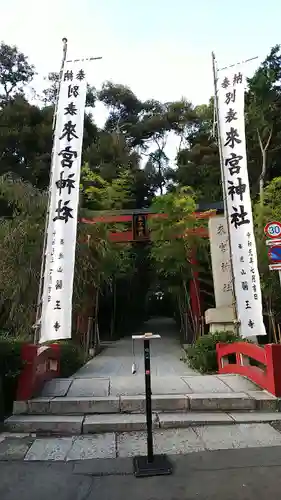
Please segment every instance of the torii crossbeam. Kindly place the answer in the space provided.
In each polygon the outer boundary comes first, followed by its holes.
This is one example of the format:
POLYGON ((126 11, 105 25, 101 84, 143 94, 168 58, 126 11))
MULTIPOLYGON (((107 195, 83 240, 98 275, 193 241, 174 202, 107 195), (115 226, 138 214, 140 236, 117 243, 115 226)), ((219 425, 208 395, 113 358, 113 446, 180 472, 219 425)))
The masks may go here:
MULTIPOLYGON (((150 239, 146 221, 153 218, 167 218, 169 215, 162 213, 157 213, 149 209, 127 209, 129 210, 105 211, 91 211, 87 217, 81 218, 80 223, 91 224, 104 223, 108 224, 113 223, 131 223, 131 227, 129 230, 114 232, 109 230, 108 235, 110 241, 118 243, 124 242, 141 241, 145 241, 150 239)), ((222 203, 216 203, 207 205, 198 205, 194 215, 197 219, 208 219, 211 217, 216 215, 222 211, 222 203)), ((207 227, 197 227, 190 231, 191 232, 201 237, 208 237, 209 233, 207 227)))

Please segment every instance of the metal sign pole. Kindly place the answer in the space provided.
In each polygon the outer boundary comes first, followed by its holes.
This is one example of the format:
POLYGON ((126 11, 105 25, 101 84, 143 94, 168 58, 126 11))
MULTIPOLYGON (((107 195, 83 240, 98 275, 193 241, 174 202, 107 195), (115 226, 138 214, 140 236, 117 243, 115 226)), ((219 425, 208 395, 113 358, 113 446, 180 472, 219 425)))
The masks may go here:
POLYGON ((139 336, 136 335, 132 336, 132 340, 143 340, 144 348, 144 361, 145 383, 146 418, 147 436, 147 456, 137 456, 133 458, 134 473, 136 477, 147 477, 161 475, 168 475, 172 473, 172 466, 166 455, 155 455, 153 449, 152 415, 152 406, 151 375, 150 350, 150 340, 155 339, 160 339, 161 335, 154 335, 151 333, 147 333, 139 336))
POLYGON ((281 223, 278 221, 274 221, 266 224, 264 230, 265 234, 269 239, 266 240, 266 246, 270 247, 268 252, 269 262, 269 269, 273 271, 278 271, 279 279, 281 286, 281 238, 280 240, 281 234, 281 223))
POLYGON ((152 402, 151 395, 152 397, 151 386, 151 381, 150 358, 150 340, 144 338, 144 359, 145 381, 145 387, 146 409, 147 435, 147 461, 152 464, 153 460, 153 445, 152 424, 152 402))

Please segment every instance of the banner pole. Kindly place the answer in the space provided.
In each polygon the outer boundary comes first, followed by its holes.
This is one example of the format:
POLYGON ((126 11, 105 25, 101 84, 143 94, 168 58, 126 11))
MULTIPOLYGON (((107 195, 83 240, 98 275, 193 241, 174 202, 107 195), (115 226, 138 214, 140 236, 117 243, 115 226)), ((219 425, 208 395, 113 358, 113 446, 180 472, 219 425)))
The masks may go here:
POLYGON ((237 303, 235 291, 235 287, 234 268, 233 264, 231 244, 230 235, 230 229, 229 216, 227 204, 226 182, 224 168, 224 163, 222 149, 222 143, 220 123, 219 110, 218 98, 217 77, 217 73, 216 60, 214 52, 212 52, 212 68, 213 72, 214 92, 214 104, 218 138, 218 142, 220 163, 223 196, 224 212, 227 224, 227 235, 229 247, 230 262, 230 266, 232 282, 233 309, 234 317, 234 329, 236 334, 240 334, 240 327, 237 314, 237 303))
POLYGON ((43 242, 40 274, 38 294, 37 298, 36 313, 36 318, 34 326, 33 324, 34 332, 34 344, 37 344, 39 341, 41 325, 41 313, 42 297, 44 277, 45 267, 45 262, 47 242, 47 233, 49 220, 50 204, 51 199, 52 177, 52 169, 54 149, 54 138, 56 123, 57 115, 58 103, 63 72, 67 54, 68 40, 64 37, 62 40, 63 45, 63 49, 61 65, 59 75, 59 81, 54 111, 53 117, 52 128, 53 143, 52 148, 50 168, 49 181, 48 197, 47 206, 47 211, 45 221, 44 235, 43 242))

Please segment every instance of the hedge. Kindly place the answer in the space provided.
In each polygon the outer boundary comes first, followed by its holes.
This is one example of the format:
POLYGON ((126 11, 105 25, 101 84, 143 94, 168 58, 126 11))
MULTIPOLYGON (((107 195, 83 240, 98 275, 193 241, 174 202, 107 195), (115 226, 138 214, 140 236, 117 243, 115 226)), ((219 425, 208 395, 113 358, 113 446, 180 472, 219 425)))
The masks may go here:
POLYGON ((216 348, 217 343, 230 343, 237 342, 242 340, 240 336, 233 333, 225 331, 217 332, 211 334, 205 335, 199 338, 194 344, 187 347, 186 350, 188 358, 188 362, 191 367, 198 371, 202 373, 214 373, 218 371, 216 348))
POLYGON ((2 397, 3 401, 2 406, 2 411, 4 415, 11 412, 14 398, 16 393, 18 377, 21 372, 23 365, 21 358, 21 352, 23 341, 3 335, 0 338, 0 375, 2 390, 2 397))
POLYGON ((60 351, 61 355, 60 360, 60 376, 64 378, 71 377, 78 369, 82 367, 85 362, 84 357, 83 351, 80 346, 79 346, 72 341, 61 341, 57 343, 60 345, 60 351))
MULTIPOLYGON (((7 335, 0 334, 0 401, 0 418, 11 413, 16 394, 18 379, 18 377, 23 368, 23 363, 21 359, 21 351, 22 347, 25 342, 23 340, 14 338, 7 335), (1 396, 1 390, 2 392, 2 399, 1 396)), ((80 347, 75 344, 71 341, 64 341, 59 342, 61 350, 61 359, 60 357, 61 367, 60 376, 66 378, 74 374, 84 363, 83 353, 80 347)))

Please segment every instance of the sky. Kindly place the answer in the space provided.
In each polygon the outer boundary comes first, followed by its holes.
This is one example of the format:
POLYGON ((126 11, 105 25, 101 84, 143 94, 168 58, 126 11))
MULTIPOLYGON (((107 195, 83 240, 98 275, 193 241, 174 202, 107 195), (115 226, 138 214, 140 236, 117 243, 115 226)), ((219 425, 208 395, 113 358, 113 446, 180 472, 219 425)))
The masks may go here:
MULTIPOLYGON (((68 38, 68 58, 103 56, 102 60, 91 62, 87 81, 99 89, 104 81, 109 80, 129 86, 140 99, 154 98, 163 101, 177 100, 184 97, 194 104, 207 103, 213 92, 211 50, 215 52, 219 68, 256 56, 260 58, 244 65, 244 71, 247 76, 251 75, 273 45, 281 42, 280 28, 281 10, 281 0, 269 0, 262 2, 254 0, 59 0, 0 0, 1 24, 0 40, 16 46, 28 56, 39 74, 38 87, 42 82, 42 76, 59 69, 62 51, 62 37, 68 38)), ((105 117, 104 109, 99 107, 93 112, 97 123, 101 124, 105 117)))

